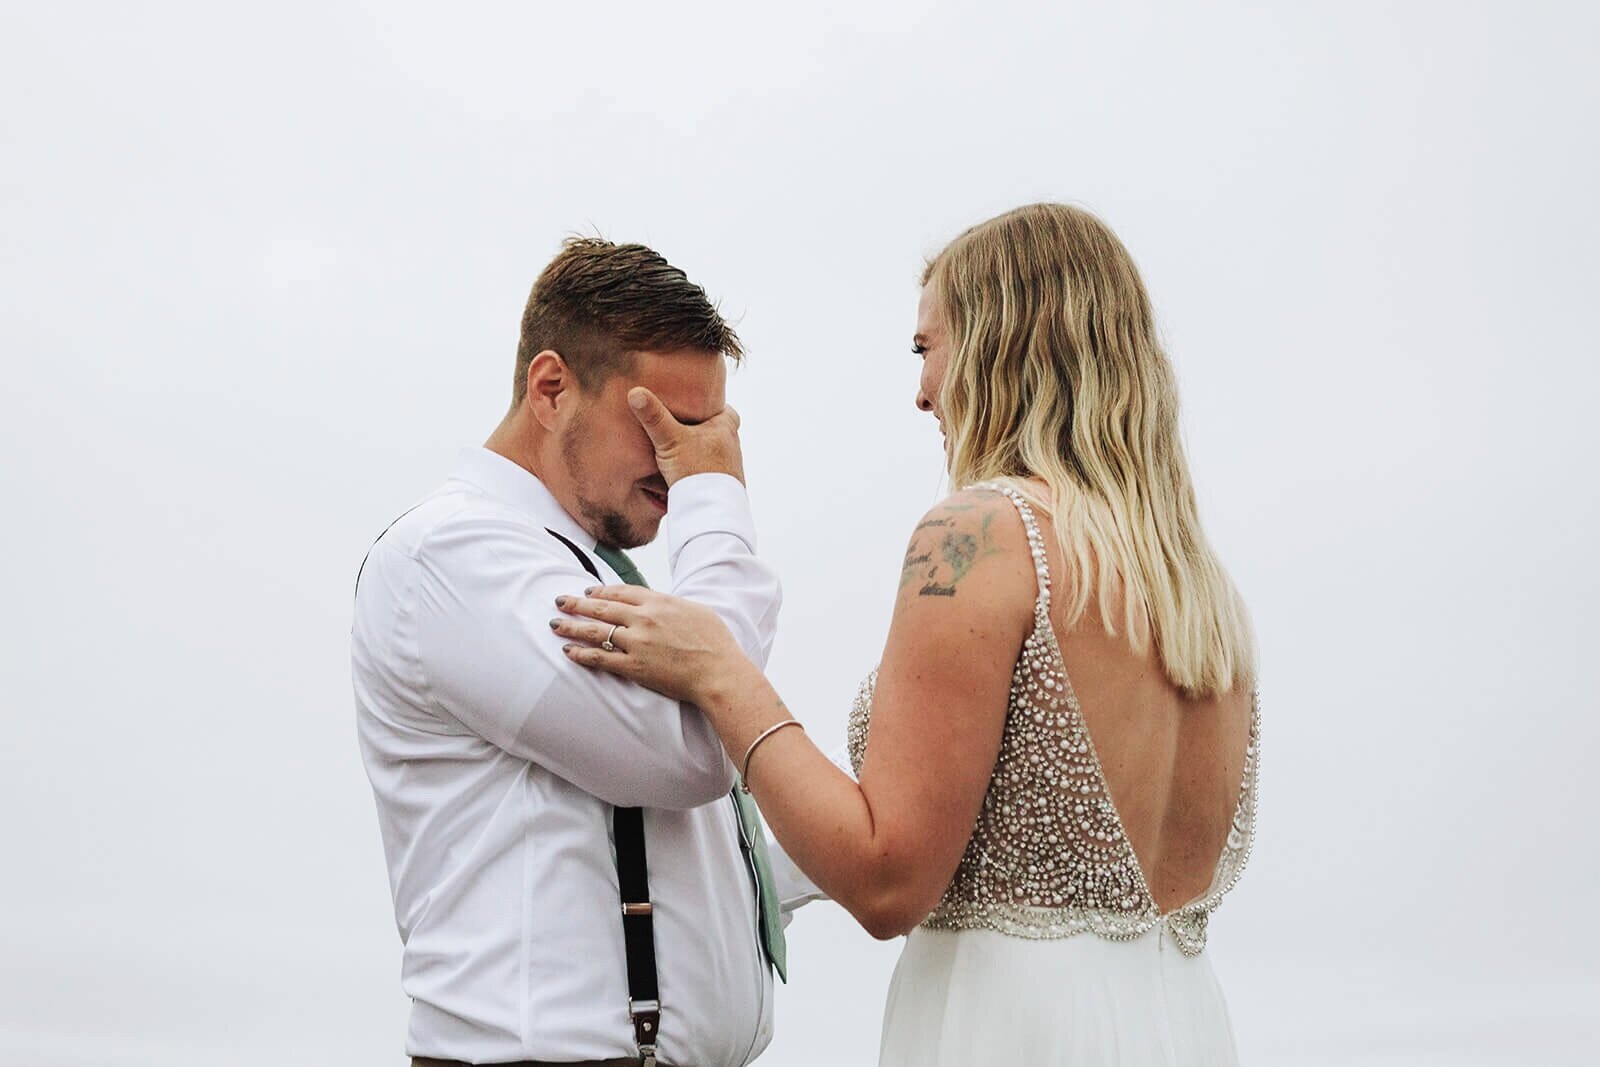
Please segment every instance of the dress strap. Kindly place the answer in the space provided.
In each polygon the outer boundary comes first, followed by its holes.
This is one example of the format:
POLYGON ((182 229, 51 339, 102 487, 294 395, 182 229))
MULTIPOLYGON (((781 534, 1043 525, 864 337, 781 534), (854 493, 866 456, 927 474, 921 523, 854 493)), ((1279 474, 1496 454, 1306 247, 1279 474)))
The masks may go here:
POLYGON ((1032 507, 1022 493, 1009 484, 991 481, 972 485, 973 489, 998 492, 1008 497, 1016 508, 1023 523, 1038 582, 1038 593, 1035 603, 1035 618, 1038 623, 1048 626, 1051 588, 1047 554, 1042 536, 1032 507))

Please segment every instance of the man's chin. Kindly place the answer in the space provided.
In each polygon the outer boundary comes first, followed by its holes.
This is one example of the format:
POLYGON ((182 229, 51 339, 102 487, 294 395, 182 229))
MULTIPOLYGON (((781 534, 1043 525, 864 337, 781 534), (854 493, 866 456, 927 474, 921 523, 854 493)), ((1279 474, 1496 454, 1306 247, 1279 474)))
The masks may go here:
POLYGON ((604 543, 623 550, 629 550, 641 547, 654 541, 658 535, 661 522, 661 517, 653 515, 647 518, 629 517, 613 514, 607 516, 602 524, 600 539, 604 543))
POLYGON ((614 545, 614 547, 629 551, 643 547, 653 542, 656 538, 656 533, 652 531, 647 533, 636 532, 623 542, 614 545))

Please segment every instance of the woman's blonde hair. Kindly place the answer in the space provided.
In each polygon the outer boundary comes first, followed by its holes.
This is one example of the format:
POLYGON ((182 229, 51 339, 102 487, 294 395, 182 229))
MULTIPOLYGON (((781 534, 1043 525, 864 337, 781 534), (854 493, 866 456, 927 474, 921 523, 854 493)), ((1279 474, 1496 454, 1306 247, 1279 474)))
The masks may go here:
POLYGON ((1154 638, 1167 677, 1191 698, 1211 697, 1254 679, 1253 641, 1244 605, 1202 531, 1178 426, 1178 403, 1172 367, 1157 340, 1150 300, 1129 253, 1105 224, 1081 208, 1046 203, 1021 207, 966 230, 928 262, 922 284, 932 287, 953 347, 940 398, 948 441, 952 482, 959 487, 992 480, 1009 482, 1049 511, 1071 573, 1067 624, 1081 620, 1094 593, 1106 631, 1118 632, 1112 606, 1120 601, 1123 627, 1138 650, 1154 638), (1045 481, 1051 498, 1042 500, 1030 477, 1045 481))

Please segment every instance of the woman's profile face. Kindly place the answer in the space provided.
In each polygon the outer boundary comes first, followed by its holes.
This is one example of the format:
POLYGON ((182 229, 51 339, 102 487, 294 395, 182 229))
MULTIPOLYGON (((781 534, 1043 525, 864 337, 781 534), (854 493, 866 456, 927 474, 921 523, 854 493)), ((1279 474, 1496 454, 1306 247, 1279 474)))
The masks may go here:
POLYGON ((939 407, 939 396, 951 353, 949 341, 937 297, 932 286, 924 286, 919 301, 916 330, 913 340, 913 351, 922 358, 922 369, 915 401, 917 409, 933 414, 944 432, 943 410, 939 407))

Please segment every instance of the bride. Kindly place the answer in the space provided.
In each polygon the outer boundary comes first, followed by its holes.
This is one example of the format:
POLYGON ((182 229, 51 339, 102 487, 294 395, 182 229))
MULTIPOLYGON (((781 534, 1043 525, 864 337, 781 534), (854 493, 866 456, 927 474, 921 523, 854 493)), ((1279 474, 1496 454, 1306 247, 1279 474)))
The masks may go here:
POLYGON ((1254 826, 1258 724, 1252 639, 1244 606, 1202 531, 1179 432, 1173 372, 1157 341, 1148 297, 1128 252, 1104 223, 1078 208, 1041 203, 1013 210, 962 233, 927 264, 913 348, 923 359, 916 404, 940 422, 954 493, 926 515, 911 534, 882 662, 863 685, 848 727, 854 781, 804 737, 776 692, 708 609, 635 587, 605 587, 565 602, 569 657, 699 705, 714 725, 783 848, 809 877, 879 939, 908 934, 886 1001, 881 1064, 1231 1064, 1238 1058, 1224 1000, 1205 953, 1207 919, 1242 872, 1254 826))

